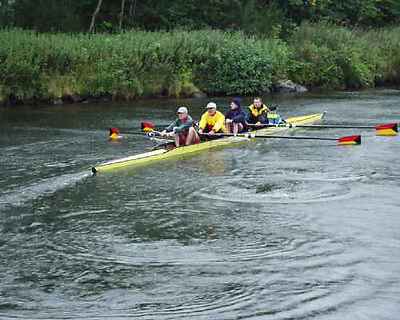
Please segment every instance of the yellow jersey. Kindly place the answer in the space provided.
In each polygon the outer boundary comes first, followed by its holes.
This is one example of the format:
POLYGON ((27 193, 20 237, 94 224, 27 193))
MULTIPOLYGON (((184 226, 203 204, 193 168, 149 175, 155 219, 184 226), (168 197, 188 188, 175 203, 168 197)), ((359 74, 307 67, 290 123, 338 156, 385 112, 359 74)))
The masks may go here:
POLYGON ((270 112, 270 109, 264 104, 260 107, 262 108, 258 108, 253 104, 248 107, 250 111, 252 116, 255 118, 260 117, 258 116, 264 115, 269 112, 270 112))
POLYGON ((219 132, 225 132, 225 127, 224 123, 225 121, 225 117, 222 113, 218 111, 212 116, 209 115, 208 111, 206 111, 202 116, 199 123, 199 128, 204 130, 213 131, 216 133, 219 132))

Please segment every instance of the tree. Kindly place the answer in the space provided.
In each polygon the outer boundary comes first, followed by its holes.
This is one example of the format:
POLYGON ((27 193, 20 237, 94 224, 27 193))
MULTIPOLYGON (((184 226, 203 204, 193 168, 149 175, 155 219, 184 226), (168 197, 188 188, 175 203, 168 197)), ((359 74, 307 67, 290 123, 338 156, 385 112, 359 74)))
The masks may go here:
POLYGON ((96 8, 92 16, 92 17, 89 29, 89 33, 92 33, 94 31, 95 25, 95 21, 97 16, 100 11, 102 4, 103 0, 98 0, 96 8))
POLYGON ((276 35, 276 31, 293 28, 304 21, 329 21, 336 24, 351 26, 371 27, 393 25, 400 22, 400 0, 244 0, 140 0, 121 0, 115 1, 87 0, 0 0, 0 27, 18 27, 43 31, 81 32, 87 30, 91 32, 119 31, 135 27, 147 30, 168 30, 181 27, 192 29, 213 28, 226 30, 230 29, 243 30, 244 32, 266 36, 276 35))
POLYGON ((124 16, 125 6, 125 0, 122 0, 121 3, 121 8, 119 18, 119 31, 122 31, 122 25, 124 16))
POLYGON ((131 21, 131 25, 134 25, 135 21, 135 17, 136 11, 137 0, 131 0, 130 2, 129 17, 131 21))

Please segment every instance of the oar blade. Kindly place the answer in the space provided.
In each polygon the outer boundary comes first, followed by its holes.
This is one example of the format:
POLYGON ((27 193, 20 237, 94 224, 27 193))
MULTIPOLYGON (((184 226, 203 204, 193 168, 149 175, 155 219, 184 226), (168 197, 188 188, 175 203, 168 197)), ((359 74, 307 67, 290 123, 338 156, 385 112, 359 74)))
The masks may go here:
POLYGON ((353 136, 348 136, 339 138, 338 141, 338 145, 357 145, 361 144, 361 136, 359 135, 351 135, 353 136))
POLYGON ((122 139, 122 135, 121 137, 120 132, 118 128, 114 127, 113 127, 109 129, 109 139, 113 141, 119 140, 122 139))
POLYGON ((154 123, 150 121, 145 121, 141 122, 141 129, 145 132, 147 133, 150 132, 154 131, 155 127, 154 123))
POLYGON ((383 124, 375 126, 376 134, 376 135, 381 136, 396 136, 398 133, 398 124, 396 123, 390 123, 386 124, 383 124))

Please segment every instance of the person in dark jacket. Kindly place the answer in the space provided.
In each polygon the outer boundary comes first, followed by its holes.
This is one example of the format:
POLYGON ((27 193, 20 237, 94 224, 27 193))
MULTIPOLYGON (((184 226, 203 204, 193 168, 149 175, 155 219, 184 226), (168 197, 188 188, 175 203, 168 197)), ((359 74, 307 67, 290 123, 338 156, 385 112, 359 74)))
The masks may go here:
POLYGON ((230 103, 230 110, 226 113, 225 118, 225 126, 229 134, 230 133, 236 134, 245 131, 246 129, 246 114, 241 107, 239 98, 234 98, 230 103))

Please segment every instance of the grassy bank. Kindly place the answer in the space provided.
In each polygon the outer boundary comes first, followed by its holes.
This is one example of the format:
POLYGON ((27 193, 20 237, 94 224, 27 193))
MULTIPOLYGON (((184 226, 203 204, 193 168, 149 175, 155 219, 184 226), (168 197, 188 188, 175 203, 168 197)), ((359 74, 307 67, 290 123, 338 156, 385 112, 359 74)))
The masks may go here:
POLYGON ((391 85, 400 83, 400 27, 368 31, 350 30, 343 27, 335 27, 324 24, 315 25, 303 24, 299 29, 289 40, 288 44, 292 48, 293 58, 290 73, 291 79, 308 87, 321 87, 331 89, 356 89, 372 87, 379 85, 391 85))
POLYGON ((289 79, 309 87, 320 87, 336 89, 373 87, 377 84, 400 83, 400 28, 363 32, 325 25, 310 25, 304 24, 286 41, 278 39, 259 39, 247 37, 242 34, 208 30, 202 31, 147 32, 143 31, 129 32, 117 35, 57 34, 41 34, 20 30, 0 30, 0 100, 6 100, 10 95, 19 100, 42 99, 53 99, 74 95, 93 97, 107 95, 117 99, 130 99, 149 96, 189 96, 198 91, 214 94, 259 94, 267 91, 280 79, 289 79))

